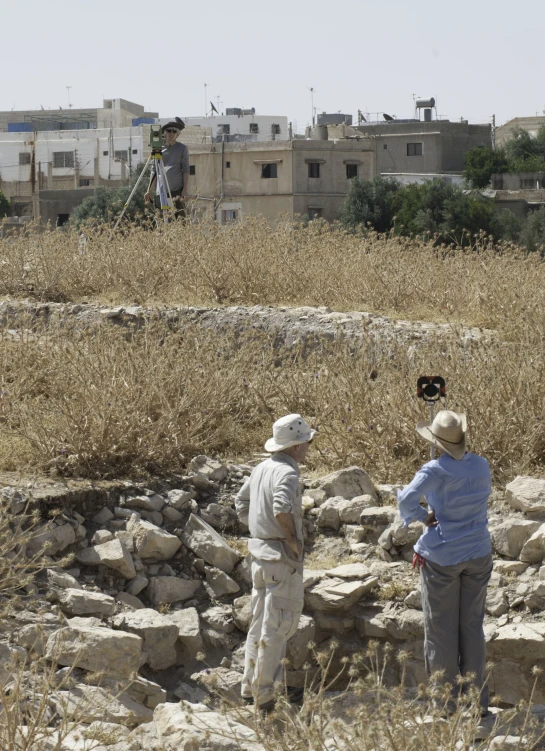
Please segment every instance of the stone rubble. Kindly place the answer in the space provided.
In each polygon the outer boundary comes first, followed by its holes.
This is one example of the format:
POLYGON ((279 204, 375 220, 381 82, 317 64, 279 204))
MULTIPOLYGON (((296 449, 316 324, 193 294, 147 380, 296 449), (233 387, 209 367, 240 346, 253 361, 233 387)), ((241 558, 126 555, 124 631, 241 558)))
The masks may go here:
MULTIPOLYGON (((113 724, 131 732, 119 741, 145 739, 162 744, 161 749, 203 747, 198 718, 215 727, 215 691, 235 700, 240 687, 244 643, 251 618, 251 577, 246 547, 247 529, 237 522, 233 500, 252 465, 228 465, 201 455, 190 463, 187 474, 146 487, 122 482, 91 491, 53 487, 0 488, 0 493, 12 500, 12 514, 20 514, 27 500, 38 500, 44 518, 27 548, 27 555, 45 554, 48 569, 36 577, 34 590, 26 594, 26 609, 15 612, 9 626, 0 628, 0 678, 5 682, 11 677, 15 655, 43 657, 56 667, 61 686, 56 697, 58 707, 75 708, 86 702, 95 707, 85 722, 113 724), (182 725, 185 711, 193 712, 193 728, 182 725), (68 554, 74 556, 66 569, 57 562, 68 554), (53 522, 48 517, 48 510, 55 510, 53 522), (115 700, 107 700, 113 686, 115 700)), ((350 467, 304 484, 304 529, 307 540, 307 566, 304 571, 305 607, 297 631, 288 645, 287 684, 301 687, 316 670, 312 648, 335 648, 333 665, 339 669, 344 658, 366 650, 371 639, 411 653, 405 665, 407 685, 415 687, 426 679, 423 657, 423 615, 419 581, 410 564, 413 544, 423 530, 420 523, 404 526, 395 506, 396 485, 375 486, 362 468, 350 467)), ((529 697, 535 680, 532 669, 545 658, 545 481, 520 476, 494 497, 489 514, 495 562, 486 604, 485 632, 491 669, 490 689, 502 707, 529 697)), ((538 676, 532 701, 545 703, 545 680, 538 676)), ((259 748, 252 736, 242 734, 240 748, 259 748)), ((399 668, 392 664, 387 677, 393 682, 399 678, 399 668)), ((226 737, 209 748, 231 748, 226 737)), ((496 748, 510 747, 511 740, 503 739, 496 748)))

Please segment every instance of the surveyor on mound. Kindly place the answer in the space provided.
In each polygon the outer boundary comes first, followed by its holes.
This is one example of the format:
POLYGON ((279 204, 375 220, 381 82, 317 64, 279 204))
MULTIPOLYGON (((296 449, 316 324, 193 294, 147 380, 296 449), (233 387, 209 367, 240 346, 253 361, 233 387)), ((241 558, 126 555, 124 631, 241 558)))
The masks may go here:
MULTIPOLYGON (((273 436, 265 444, 265 449, 273 455, 256 466, 236 497, 236 508, 239 519, 249 526, 251 536, 248 545, 252 558, 252 619, 246 643, 245 666, 241 691, 243 699, 253 700, 262 708, 268 708, 274 704, 275 685, 283 681, 282 662, 285 656, 287 642, 297 629, 304 602, 303 575, 302 495, 299 486, 299 464, 304 462, 315 432, 299 414, 291 414, 278 419, 273 426, 273 436)), ((292 694, 291 700, 299 698, 292 694)))
MULTIPOLYGON (((168 184, 174 205, 174 216, 185 221, 186 217, 186 201, 188 196, 190 175, 189 152, 186 145, 176 140, 185 126, 182 120, 178 118, 166 124, 162 128, 165 140, 165 145, 161 152, 162 159, 168 184)), ((152 190, 157 181, 156 163, 153 159, 152 167, 148 189, 144 197, 146 203, 152 203, 152 190)), ((158 184, 154 201, 156 208, 161 209, 161 203, 158 184)))
POLYGON ((417 433, 442 451, 440 457, 425 464, 416 474, 411 483, 398 494, 399 511, 406 524, 419 519, 427 527, 415 545, 413 565, 420 568, 425 637, 424 651, 427 671, 430 675, 442 672, 442 682, 451 684, 454 694, 460 676, 474 675, 474 685, 480 690, 480 700, 483 716, 488 710, 488 690, 485 673, 485 642, 483 626, 487 588, 493 565, 487 516, 488 498, 491 491, 491 476, 488 462, 483 458, 466 451, 466 417, 447 410, 441 410, 431 424, 417 423, 417 433), (419 503, 423 495, 429 507, 429 513, 419 503))

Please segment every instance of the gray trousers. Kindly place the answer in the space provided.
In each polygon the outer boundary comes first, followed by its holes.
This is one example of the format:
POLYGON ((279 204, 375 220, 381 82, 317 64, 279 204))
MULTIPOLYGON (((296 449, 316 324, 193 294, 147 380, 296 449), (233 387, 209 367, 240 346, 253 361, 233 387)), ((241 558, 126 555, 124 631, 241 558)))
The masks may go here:
POLYGON ((427 560, 421 570, 422 604, 424 615, 425 641, 424 647, 426 666, 429 676, 441 670, 443 674, 442 682, 451 684, 455 692, 460 675, 475 674, 474 685, 481 690, 481 707, 488 709, 488 690, 485 673, 486 652, 483 628, 487 587, 492 571, 492 553, 485 556, 450 566, 440 566, 427 560))

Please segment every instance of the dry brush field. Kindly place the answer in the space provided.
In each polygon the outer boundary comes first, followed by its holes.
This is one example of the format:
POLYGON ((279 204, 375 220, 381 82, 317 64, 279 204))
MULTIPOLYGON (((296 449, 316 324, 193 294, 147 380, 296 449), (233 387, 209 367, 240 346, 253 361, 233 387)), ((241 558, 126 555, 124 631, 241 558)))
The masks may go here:
POLYGON ((45 327, 34 320, 14 331, 9 324, 0 331, 0 470, 47 469, 83 476, 118 476, 182 471, 184 460, 199 452, 234 457, 258 452, 274 418, 285 411, 300 411, 320 428, 312 459, 316 469, 361 464, 379 481, 403 481, 426 456, 426 447, 415 440, 414 423, 428 414, 414 396, 416 378, 423 373, 444 375, 450 388, 447 406, 468 412, 472 448, 488 457, 499 482, 523 472, 541 473, 545 460, 543 375, 545 362, 545 266, 541 258, 508 246, 493 248, 483 236, 470 251, 386 236, 350 234, 315 223, 306 228, 285 222, 274 231, 255 219, 223 229, 215 225, 167 226, 155 232, 130 228, 110 241, 107 231, 89 231, 84 247, 76 234, 52 232, 0 243, 0 297, 62 302, 92 302, 109 304, 329 306, 332 310, 365 310, 405 319, 450 322, 449 335, 421 340, 409 347, 405 341, 380 342, 365 333, 359 341, 317 341, 314 347, 279 348, 269 335, 208 332, 196 327, 179 328, 157 321, 137 331, 101 326, 83 328, 67 321, 45 327), (470 341, 462 335, 462 323, 496 330, 494 335, 470 341))

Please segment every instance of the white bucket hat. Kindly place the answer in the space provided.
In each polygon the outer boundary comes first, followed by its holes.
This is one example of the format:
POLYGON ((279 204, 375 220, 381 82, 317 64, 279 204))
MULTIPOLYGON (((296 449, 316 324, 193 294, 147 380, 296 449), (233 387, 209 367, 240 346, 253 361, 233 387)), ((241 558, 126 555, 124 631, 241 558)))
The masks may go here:
POLYGON ((310 441, 316 433, 299 414, 292 414, 279 418, 273 425, 273 437, 267 440, 265 444, 265 450, 270 453, 277 452, 295 445, 310 441))
POLYGON ((465 414, 460 414, 447 410, 441 410, 436 415, 431 425, 426 422, 419 422, 416 427, 417 432, 428 441, 444 451, 457 460, 462 459, 466 451, 466 438, 467 422, 465 414))

